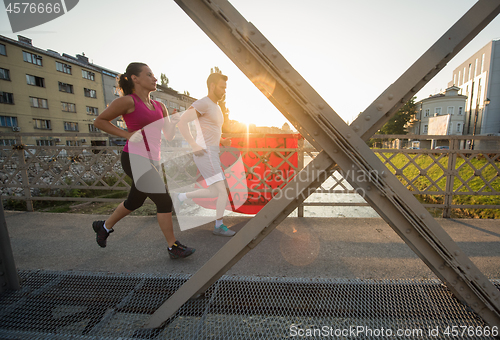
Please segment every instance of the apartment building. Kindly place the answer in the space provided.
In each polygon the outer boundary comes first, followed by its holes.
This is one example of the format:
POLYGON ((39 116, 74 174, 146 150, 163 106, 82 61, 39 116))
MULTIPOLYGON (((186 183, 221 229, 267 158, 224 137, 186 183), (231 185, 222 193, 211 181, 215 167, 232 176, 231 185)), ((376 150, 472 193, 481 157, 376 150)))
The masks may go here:
MULTIPOLYGON (((94 141, 87 138, 42 136, 47 132, 96 132, 92 120, 105 108, 103 78, 101 70, 90 64, 84 54, 73 57, 50 50, 44 50, 33 46, 31 39, 19 36, 17 41, 1 36, 0 38, 0 131, 16 131, 37 133, 41 135, 27 138, 23 142, 28 145, 48 146, 61 145, 73 146, 90 144, 94 141)), ((10 139, 1 138, 0 145, 9 145, 14 142, 10 139)), ((95 138, 96 142, 106 140, 103 134, 103 138, 95 138)))
POLYGON ((500 135, 500 40, 492 40, 481 49, 474 54, 453 71, 453 79, 448 85, 460 87, 460 93, 468 97, 465 108, 465 123, 464 134, 469 135, 485 135, 496 136, 500 135))
MULTIPOLYGON (((117 85, 118 72, 89 62, 89 58, 82 54, 74 57, 67 54, 35 47, 29 38, 19 36, 17 41, 0 35, 0 133, 16 131, 37 134, 37 136, 23 138, 23 143, 27 145, 50 146, 62 145, 73 146, 90 146, 123 145, 126 140, 102 133, 94 127, 93 121, 111 102, 120 96, 117 85), (44 133, 63 133, 66 132, 96 133, 96 136, 88 137, 43 136, 44 133)), ((171 113, 175 109, 180 112, 185 111, 196 99, 167 87, 158 85, 158 90, 151 94, 152 99, 163 102, 171 113)), ((16 141, 11 137, 4 137, 0 135, 0 146, 13 145, 16 141)), ((121 128, 126 129, 124 121, 120 117, 112 122, 121 128)), ((181 135, 175 137, 181 145, 181 135)))

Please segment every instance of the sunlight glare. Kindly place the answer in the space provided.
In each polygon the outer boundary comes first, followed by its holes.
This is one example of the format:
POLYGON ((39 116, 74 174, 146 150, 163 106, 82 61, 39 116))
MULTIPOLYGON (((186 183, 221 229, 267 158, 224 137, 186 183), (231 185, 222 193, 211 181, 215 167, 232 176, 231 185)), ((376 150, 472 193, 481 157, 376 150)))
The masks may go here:
POLYGON ((265 74, 259 74, 255 76, 250 79, 255 86, 268 98, 272 95, 275 89, 276 85, 276 81, 267 73, 265 74))

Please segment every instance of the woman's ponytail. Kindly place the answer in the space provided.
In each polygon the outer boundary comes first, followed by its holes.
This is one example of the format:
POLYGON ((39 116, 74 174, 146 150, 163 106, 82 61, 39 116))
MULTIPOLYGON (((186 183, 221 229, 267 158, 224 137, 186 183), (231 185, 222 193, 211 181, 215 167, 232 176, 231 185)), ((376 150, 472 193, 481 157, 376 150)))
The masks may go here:
POLYGON ((143 63, 133 62, 128 65, 125 73, 120 75, 118 79, 118 87, 120 88, 124 95, 128 95, 134 93, 134 84, 131 78, 132 74, 133 75, 139 76, 140 72, 141 72, 143 67, 148 65, 143 63))

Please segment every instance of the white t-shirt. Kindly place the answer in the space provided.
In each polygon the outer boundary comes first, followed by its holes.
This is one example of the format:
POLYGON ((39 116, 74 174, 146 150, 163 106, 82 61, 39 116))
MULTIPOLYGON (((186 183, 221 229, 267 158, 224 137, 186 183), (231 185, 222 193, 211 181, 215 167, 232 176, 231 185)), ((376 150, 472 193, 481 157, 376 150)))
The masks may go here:
POLYGON ((195 124, 197 132, 196 143, 203 148, 206 148, 210 146, 217 146, 219 145, 222 132, 222 127, 224 118, 221 110, 218 104, 214 103, 209 97, 205 97, 196 101, 192 105, 201 115, 195 120, 195 124))

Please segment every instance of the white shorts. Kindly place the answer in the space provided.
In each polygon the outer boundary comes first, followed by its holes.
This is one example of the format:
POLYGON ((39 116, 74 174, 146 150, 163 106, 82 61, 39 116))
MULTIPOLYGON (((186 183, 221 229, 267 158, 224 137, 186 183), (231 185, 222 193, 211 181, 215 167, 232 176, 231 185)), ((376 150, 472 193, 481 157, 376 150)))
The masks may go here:
POLYGON ((193 155, 194 161, 197 167, 201 174, 204 178, 206 182, 207 186, 209 186, 217 182, 225 180, 225 176, 221 165, 219 152, 220 152, 219 146, 209 146, 204 154, 200 156, 193 155))

